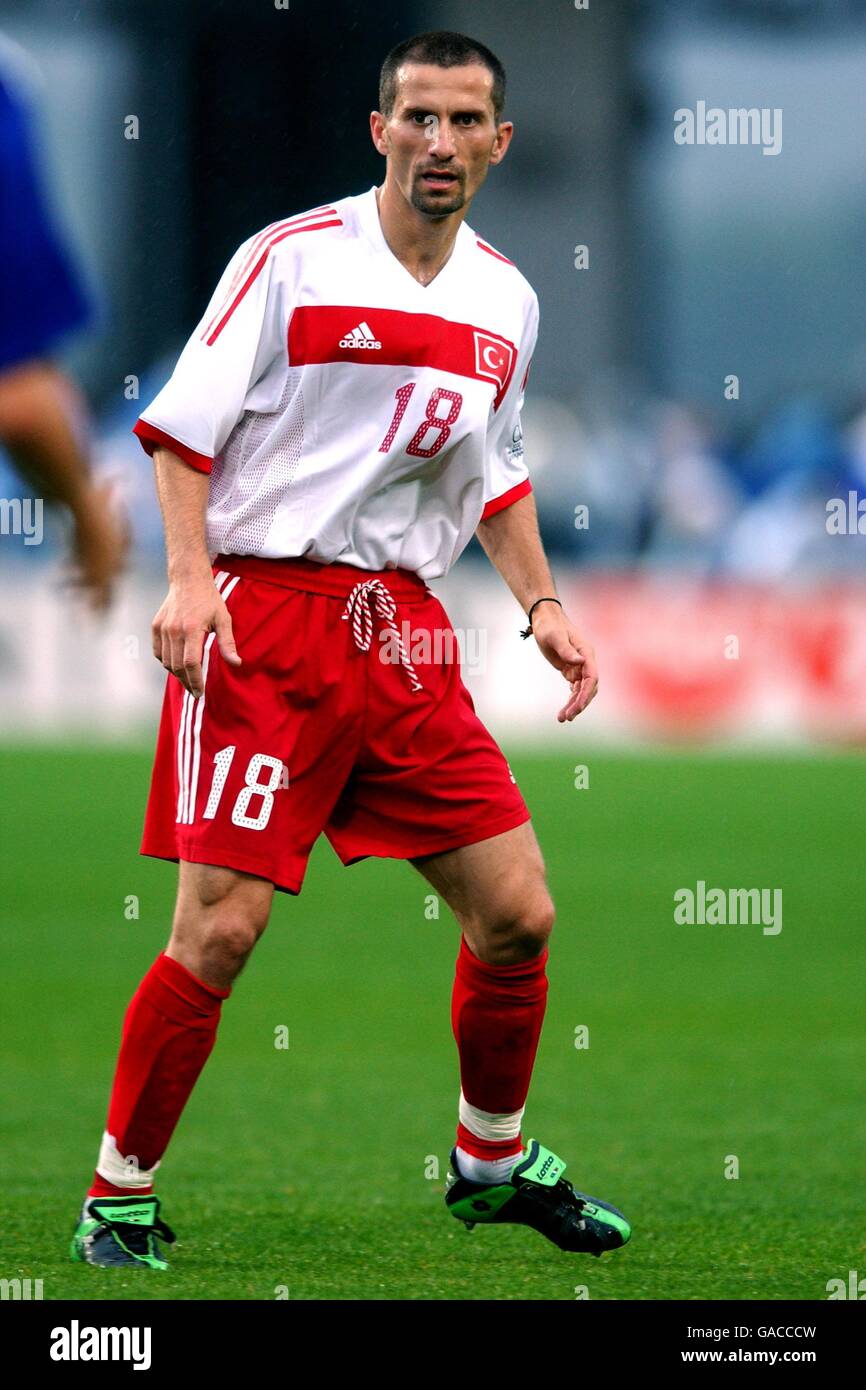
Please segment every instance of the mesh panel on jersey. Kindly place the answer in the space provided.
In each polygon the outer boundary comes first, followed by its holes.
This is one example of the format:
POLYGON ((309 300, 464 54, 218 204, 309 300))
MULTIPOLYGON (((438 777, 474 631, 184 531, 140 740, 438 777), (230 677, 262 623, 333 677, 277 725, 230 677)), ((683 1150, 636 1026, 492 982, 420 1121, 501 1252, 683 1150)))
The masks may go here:
POLYGON ((230 553, 257 552, 264 542, 279 506, 283 501, 297 474, 304 443, 304 408, 301 387, 302 368, 288 369, 287 380, 276 410, 268 413, 245 411, 213 465, 209 498, 207 532, 209 550, 230 553))

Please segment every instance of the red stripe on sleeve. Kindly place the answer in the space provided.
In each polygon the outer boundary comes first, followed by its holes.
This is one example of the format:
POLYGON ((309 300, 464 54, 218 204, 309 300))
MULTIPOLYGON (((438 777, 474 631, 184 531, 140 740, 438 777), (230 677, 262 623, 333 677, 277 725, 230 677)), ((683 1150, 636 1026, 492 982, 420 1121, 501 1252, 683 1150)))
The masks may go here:
POLYGON ((488 254, 506 264, 514 266, 515 263, 479 239, 477 237, 476 242, 477 246, 488 254))
POLYGON ((340 217, 299 226, 292 226, 276 235, 270 240, 242 286, 216 326, 205 339, 207 346, 212 346, 262 270, 273 247, 290 236, 342 225, 340 217))
POLYGON ((151 456, 158 445, 170 450, 192 467, 204 473, 211 473, 213 461, 209 456, 196 452, 170 435, 140 417, 133 429, 133 433, 138 437, 146 453, 151 456))
POLYGON ((237 288, 255 261, 263 245, 275 238, 280 231, 309 223, 318 219, 320 222, 323 215, 336 216, 335 209, 327 204, 306 214, 272 223, 256 236, 248 253, 235 272, 228 290, 220 305, 200 337, 206 340, 237 288))
POLYGON ((484 520, 511 505, 522 497, 530 493, 532 489, 530 480, 527 478, 498 497, 491 500, 485 505, 480 520, 484 520))

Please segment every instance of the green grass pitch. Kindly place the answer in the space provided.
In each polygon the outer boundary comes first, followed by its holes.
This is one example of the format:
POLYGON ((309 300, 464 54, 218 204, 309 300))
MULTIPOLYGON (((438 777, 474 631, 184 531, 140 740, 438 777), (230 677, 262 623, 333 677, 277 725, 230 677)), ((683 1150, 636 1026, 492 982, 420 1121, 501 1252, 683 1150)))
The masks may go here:
POLYGON ((864 765, 861 757, 613 756, 581 752, 576 730, 559 754, 506 752, 532 811, 559 913, 551 945, 549 1002, 524 1128, 566 1159, 574 1186, 621 1205, 634 1225, 631 1245, 602 1259, 562 1253, 525 1227, 463 1229, 443 1208, 444 1178, 456 1120, 458 1073, 448 1008, 459 933, 443 903, 438 922, 424 914, 428 884, 400 861, 370 861, 345 870, 320 839, 300 898, 277 896, 272 923, 223 1009, 220 1037, 159 1172, 164 1216, 179 1234, 169 1273, 116 1274, 70 1263, 67 1246, 101 1135, 123 1010, 133 989, 167 939, 175 868, 137 855, 151 752, 46 747, 3 751, 0 841, 3 847, 2 1278, 42 1278, 45 1299, 401 1299, 573 1300, 584 1286, 591 1299, 826 1299, 827 1281, 863 1269, 863 1075, 864 765), (782 888, 783 929, 771 937, 759 925, 685 926, 673 922, 673 893, 702 879, 711 886, 782 888), (573 769, 579 759, 589 766, 590 787, 575 790, 573 769), (289 1049, 273 1046, 278 1027, 289 1028, 289 1049), (589 1028, 589 1048, 574 1048, 579 1025, 589 1028), (139 900, 138 920, 124 915, 130 894, 139 900), (730 1154, 739 1161, 739 1178, 724 1176, 730 1154))

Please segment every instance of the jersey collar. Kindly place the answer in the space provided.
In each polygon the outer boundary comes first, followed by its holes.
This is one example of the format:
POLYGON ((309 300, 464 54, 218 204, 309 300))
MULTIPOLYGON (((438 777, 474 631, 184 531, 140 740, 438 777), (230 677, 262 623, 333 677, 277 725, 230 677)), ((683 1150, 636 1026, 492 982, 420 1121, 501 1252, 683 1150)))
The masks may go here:
POLYGON ((376 184, 365 193, 358 196, 358 219, 360 228, 377 253, 382 256, 398 276, 404 278, 423 296, 429 296, 453 270, 456 262, 461 258, 468 244, 474 241, 474 234, 464 221, 460 225, 451 254, 448 260, 428 286, 423 286, 403 265, 389 247, 382 230, 376 199, 376 184))

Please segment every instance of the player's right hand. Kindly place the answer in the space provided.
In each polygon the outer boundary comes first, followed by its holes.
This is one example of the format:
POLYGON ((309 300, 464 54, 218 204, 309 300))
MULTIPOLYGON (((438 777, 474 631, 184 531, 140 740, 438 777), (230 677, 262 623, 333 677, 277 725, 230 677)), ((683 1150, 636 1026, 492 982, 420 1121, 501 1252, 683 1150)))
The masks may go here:
POLYGON ((216 642, 223 659, 238 667, 242 663, 235 646, 231 617, 225 604, 216 589, 212 577, 194 583, 172 584, 168 594, 152 622, 152 645, 154 655, 164 668, 173 674, 193 697, 198 698, 203 694, 202 657, 205 638, 209 632, 216 632, 216 642))

